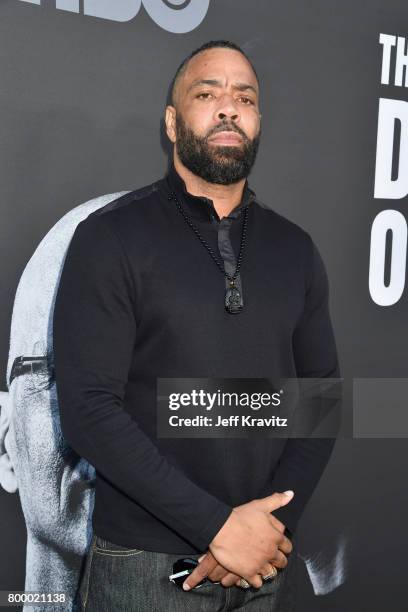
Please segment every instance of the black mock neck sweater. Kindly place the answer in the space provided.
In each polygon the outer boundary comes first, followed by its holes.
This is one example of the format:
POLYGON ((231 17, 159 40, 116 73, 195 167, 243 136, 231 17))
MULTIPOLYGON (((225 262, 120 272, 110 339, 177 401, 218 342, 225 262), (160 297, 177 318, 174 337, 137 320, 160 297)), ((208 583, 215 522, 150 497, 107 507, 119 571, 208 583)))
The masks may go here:
POLYGON ((181 439, 158 438, 156 426, 156 378, 236 378, 339 377, 336 347, 328 307, 328 281, 325 267, 309 233, 262 203, 246 182, 241 201, 227 217, 219 218, 211 200, 191 195, 172 164, 166 176, 148 186, 131 192, 93 212, 77 226, 67 252, 56 297, 53 322, 54 363, 62 432, 69 445, 95 467, 97 476, 93 525, 95 534, 120 545, 152 551, 186 554, 204 552, 235 506, 277 491, 295 490, 292 502, 274 513, 292 533, 331 455, 334 439, 233 438, 181 439), (183 208, 231 275, 235 271, 245 207, 248 215, 245 249, 237 284, 242 294, 243 310, 237 314, 229 314, 223 306, 227 281, 168 195, 174 190, 183 208))

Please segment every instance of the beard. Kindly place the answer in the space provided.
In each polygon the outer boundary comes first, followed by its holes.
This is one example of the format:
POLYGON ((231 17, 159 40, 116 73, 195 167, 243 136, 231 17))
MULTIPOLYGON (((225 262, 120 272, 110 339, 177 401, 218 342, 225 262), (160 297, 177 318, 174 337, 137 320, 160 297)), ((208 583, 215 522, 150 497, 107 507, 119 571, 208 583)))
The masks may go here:
POLYGON ((176 134, 177 138, 176 145, 178 155, 182 163, 193 173, 208 182, 225 185, 235 183, 248 176, 255 161, 260 139, 260 130, 252 140, 248 138, 243 130, 234 124, 223 122, 203 137, 197 135, 187 126, 182 117, 178 114, 176 124, 176 134), (216 133, 224 130, 237 132, 242 138, 242 143, 238 145, 210 145, 207 140, 216 133))

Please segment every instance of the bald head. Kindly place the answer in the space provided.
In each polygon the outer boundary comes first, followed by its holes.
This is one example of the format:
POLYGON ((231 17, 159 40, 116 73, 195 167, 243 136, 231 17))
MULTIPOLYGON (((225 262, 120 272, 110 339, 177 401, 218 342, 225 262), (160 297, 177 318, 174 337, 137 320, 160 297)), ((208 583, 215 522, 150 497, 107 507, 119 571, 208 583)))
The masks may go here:
POLYGON ((197 56, 199 56, 201 60, 205 53, 213 49, 217 49, 229 51, 234 51, 235 53, 239 53, 242 58, 248 64, 254 75, 258 90, 259 92, 259 80, 255 69, 252 63, 241 48, 237 45, 229 41, 221 40, 216 41, 210 41, 195 50, 187 57, 183 61, 178 68, 172 82, 171 93, 171 103, 176 109, 180 100, 180 92, 182 83, 186 74, 191 66, 194 66, 197 56))

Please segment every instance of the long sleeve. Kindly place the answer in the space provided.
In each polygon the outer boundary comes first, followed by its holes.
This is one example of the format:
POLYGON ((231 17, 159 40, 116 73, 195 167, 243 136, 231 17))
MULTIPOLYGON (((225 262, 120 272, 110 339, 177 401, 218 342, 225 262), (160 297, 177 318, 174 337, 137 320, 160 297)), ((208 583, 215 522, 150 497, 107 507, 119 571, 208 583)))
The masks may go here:
MULTIPOLYGON (((336 345, 329 312, 329 287, 326 269, 317 248, 310 239, 309 256, 306 260, 306 293, 304 310, 293 334, 293 350, 298 378, 340 378, 336 345)), ((291 502, 273 513, 293 533, 307 503, 320 479, 332 452, 336 438, 293 438, 288 439, 274 475, 272 491, 294 490, 295 494, 291 502)))
POLYGON ((78 225, 67 252, 56 297, 53 322, 54 365, 62 431, 65 439, 78 454, 87 460, 116 487, 200 550, 205 550, 233 509, 199 487, 167 460, 124 408, 126 385, 137 333, 136 302, 136 291, 127 255, 116 231, 101 215, 93 215, 78 225))

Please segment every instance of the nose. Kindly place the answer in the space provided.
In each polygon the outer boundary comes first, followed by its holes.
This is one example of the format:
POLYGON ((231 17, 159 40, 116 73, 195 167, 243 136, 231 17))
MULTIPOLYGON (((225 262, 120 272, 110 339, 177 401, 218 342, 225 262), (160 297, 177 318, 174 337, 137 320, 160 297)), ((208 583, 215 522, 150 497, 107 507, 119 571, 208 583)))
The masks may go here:
POLYGON ((227 94, 226 94, 220 98, 219 103, 215 111, 215 118, 217 121, 226 119, 227 118, 235 122, 239 122, 240 114, 236 103, 233 97, 227 94))

